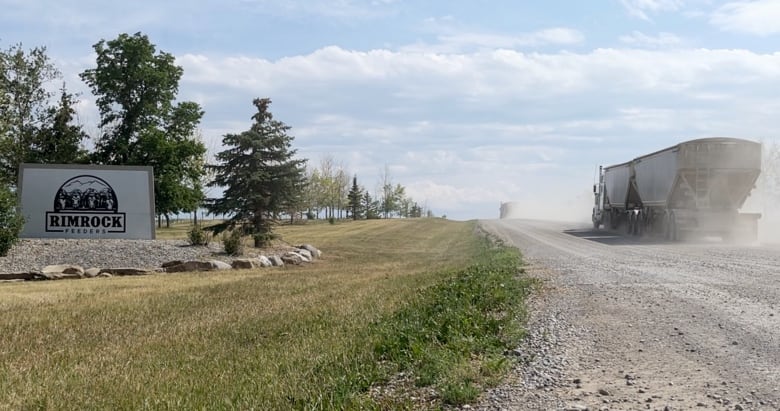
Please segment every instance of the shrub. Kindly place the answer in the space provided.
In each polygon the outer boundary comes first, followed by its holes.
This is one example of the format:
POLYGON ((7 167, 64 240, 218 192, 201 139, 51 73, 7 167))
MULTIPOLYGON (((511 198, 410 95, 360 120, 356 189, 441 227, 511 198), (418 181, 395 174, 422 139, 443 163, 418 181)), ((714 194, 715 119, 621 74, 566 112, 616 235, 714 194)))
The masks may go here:
POLYGON ((222 235, 222 240, 224 251, 229 255, 241 255, 243 252, 242 233, 240 229, 235 229, 222 235))
POLYGON ((277 238, 275 234, 271 232, 264 232, 262 233, 257 233, 253 234, 254 246, 259 248, 264 247, 270 245, 273 240, 277 238))
POLYGON ((328 219, 328 223, 332 225, 335 224, 335 218, 333 217, 329 217, 328 219))
POLYGON ((0 187, 0 256, 6 256, 10 249, 18 240, 19 234, 23 228, 24 221, 19 208, 15 194, 7 187, 0 187))
POLYGON ((211 239, 210 233, 205 230, 203 230, 199 224, 195 224, 192 229, 188 233, 189 244, 194 246, 201 245, 208 245, 211 239))

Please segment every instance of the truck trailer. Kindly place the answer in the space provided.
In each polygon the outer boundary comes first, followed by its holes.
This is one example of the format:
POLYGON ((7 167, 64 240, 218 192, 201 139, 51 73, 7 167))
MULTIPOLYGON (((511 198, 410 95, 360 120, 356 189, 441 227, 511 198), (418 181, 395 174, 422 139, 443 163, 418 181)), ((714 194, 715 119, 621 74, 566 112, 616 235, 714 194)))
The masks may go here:
POLYGON ((755 240, 757 236, 757 223, 761 213, 743 213, 739 211, 754 188, 761 170, 762 148, 760 143, 736 138, 713 137, 692 140, 618 164, 599 168, 599 182, 593 186, 595 201, 592 213, 593 228, 621 229, 630 235, 659 234, 668 240, 675 241, 691 234, 718 236, 727 240, 755 240))

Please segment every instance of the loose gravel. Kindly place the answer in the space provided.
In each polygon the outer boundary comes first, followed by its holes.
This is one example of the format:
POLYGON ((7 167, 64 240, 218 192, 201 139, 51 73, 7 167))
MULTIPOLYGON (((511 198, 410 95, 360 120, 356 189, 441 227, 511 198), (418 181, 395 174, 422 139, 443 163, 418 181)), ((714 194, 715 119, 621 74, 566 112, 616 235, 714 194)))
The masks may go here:
POLYGON ((636 238, 594 231, 581 225, 519 220, 480 221, 481 227, 520 249, 529 264, 528 273, 544 281, 543 291, 532 300, 528 340, 513 352, 523 360, 503 385, 486 393, 480 402, 467 408, 486 410, 669 410, 696 409, 749 410, 780 410, 780 251, 777 247, 728 245, 709 238, 689 243, 665 243, 652 238, 636 238))
POLYGON ((221 252, 221 245, 212 243, 208 246, 190 246, 184 240, 114 240, 74 239, 21 239, 9 252, 7 256, 0 258, 0 272, 7 273, 37 271, 48 265, 61 264, 73 264, 88 268, 93 267, 106 268, 129 267, 149 269, 159 268, 164 262, 175 260, 216 259, 229 262, 233 259, 221 252))

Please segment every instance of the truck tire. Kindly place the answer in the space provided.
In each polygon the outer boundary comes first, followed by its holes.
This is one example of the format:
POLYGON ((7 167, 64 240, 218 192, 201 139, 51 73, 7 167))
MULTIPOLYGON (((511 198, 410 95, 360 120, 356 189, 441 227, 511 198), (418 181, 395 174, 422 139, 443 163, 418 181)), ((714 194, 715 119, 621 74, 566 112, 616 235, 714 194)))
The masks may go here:
POLYGON ((662 228, 663 236, 664 240, 671 241, 671 225, 670 214, 668 211, 664 211, 662 224, 662 228))
POLYGON ((635 217, 635 234, 636 236, 640 236, 643 234, 644 230, 644 214, 642 211, 638 211, 635 217))

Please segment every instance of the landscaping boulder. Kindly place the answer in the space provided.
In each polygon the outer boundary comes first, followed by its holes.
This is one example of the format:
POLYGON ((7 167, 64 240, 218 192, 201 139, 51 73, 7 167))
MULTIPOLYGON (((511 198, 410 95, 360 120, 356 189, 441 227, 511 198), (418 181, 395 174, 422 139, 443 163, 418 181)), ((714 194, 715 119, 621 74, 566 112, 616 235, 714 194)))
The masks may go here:
POLYGON ((211 265, 211 270, 228 270, 232 269, 232 268, 231 264, 229 264, 223 261, 217 260, 210 260, 209 262, 211 265))
POLYGON ((138 268, 122 267, 124 268, 105 268, 100 271, 111 274, 115 276, 127 276, 146 275, 150 273, 149 270, 138 268))
POLYGON ((285 264, 281 257, 275 255, 267 257, 272 264, 272 266, 278 266, 276 267, 282 266, 286 265, 285 264))
POLYGON ((101 272, 100 268, 93 267, 93 268, 86 269, 84 274, 86 278, 94 278, 98 276, 101 272))
POLYGON ((208 271, 212 270, 212 266, 210 262, 193 260, 191 261, 174 261, 163 264, 166 272, 170 273, 183 272, 204 271, 208 271))
POLYGON ((71 273, 53 272, 40 272, 40 278, 47 280, 58 280, 75 279, 79 279, 84 278, 82 274, 71 273))
POLYGON ((302 255, 296 252, 287 252, 281 256, 281 258, 284 262, 286 264, 299 265, 305 262, 307 262, 306 261, 302 255))
POLYGON ((26 281, 35 279, 36 276, 35 273, 27 272, 21 272, 17 273, 0 273, 0 281, 26 281))
POLYGON ((84 271, 83 267, 77 265, 65 264, 58 265, 53 265, 45 266, 41 271, 44 275, 49 274, 59 274, 76 275, 80 277, 84 275, 84 271))
POLYGON ((301 248, 294 251, 298 254, 299 254, 304 257, 307 261, 307 262, 311 262, 314 259, 312 254, 309 250, 302 248, 301 248))
POLYGON ((235 269, 253 269, 259 267, 260 263, 258 259, 243 258, 241 259, 237 259, 232 262, 231 266, 235 269))
POLYGON ((172 261, 171 261, 163 263, 161 267, 164 269, 175 266, 181 265, 185 263, 183 260, 174 260, 172 261))
POLYGON ((320 250, 313 246, 309 244, 303 244, 299 246, 296 248, 304 249, 310 252, 314 260, 315 259, 321 258, 322 254, 320 250))
POLYGON ((269 267, 273 266, 273 264, 271 260, 267 257, 262 255, 258 257, 259 262, 261 267, 269 267))
POLYGON ((182 262, 180 261, 175 265, 176 261, 163 264, 164 270, 169 273, 184 272, 209 271, 220 270, 228 270, 232 268, 231 265, 225 262, 217 260, 204 261, 194 260, 182 262))

